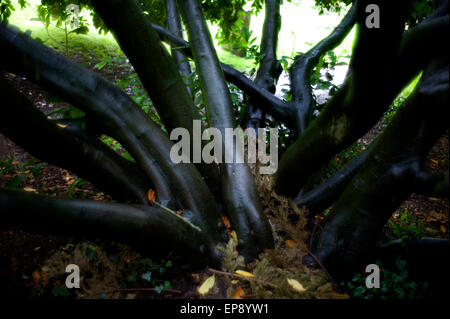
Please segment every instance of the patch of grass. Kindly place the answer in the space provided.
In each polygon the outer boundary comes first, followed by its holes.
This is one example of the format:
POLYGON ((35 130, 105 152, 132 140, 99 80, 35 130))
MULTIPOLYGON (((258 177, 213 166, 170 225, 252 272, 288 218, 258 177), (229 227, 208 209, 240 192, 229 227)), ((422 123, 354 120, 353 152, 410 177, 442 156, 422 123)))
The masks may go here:
MULTIPOLYGON (((49 25, 48 33, 43 23, 38 19, 38 15, 36 10, 36 6, 41 1, 31 0, 26 8, 22 9, 18 6, 17 1, 14 1, 16 10, 11 15, 9 19, 9 23, 16 26, 23 31, 31 30, 31 37, 35 39, 39 39, 46 45, 52 47, 60 52, 65 52, 65 35, 64 31, 59 29, 54 26, 49 25)), ((69 34, 69 55, 80 52, 84 53, 84 55, 94 59, 101 60, 108 56, 112 56, 122 54, 119 47, 111 34, 105 35, 101 35, 91 26, 89 33, 85 35, 73 34, 69 34)), ((88 12, 81 12, 89 22, 91 20, 88 12)))

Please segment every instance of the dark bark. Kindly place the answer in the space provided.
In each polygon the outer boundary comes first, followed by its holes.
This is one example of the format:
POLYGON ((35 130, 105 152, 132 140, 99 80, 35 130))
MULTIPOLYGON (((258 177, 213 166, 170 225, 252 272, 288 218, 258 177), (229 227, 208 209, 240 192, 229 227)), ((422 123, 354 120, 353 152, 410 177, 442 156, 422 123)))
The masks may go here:
POLYGON ((358 18, 359 32, 354 50, 352 62, 352 72, 341 89, 327 104, 324 109, 299 138, 290 146, 281 159, 276 176, 276 189, 280 194, 295 196, 304 185, 310 172, 317 170, 334 155, 348 146, 365 133, 375 124, 399 92, 412 78, 421 69, 413 67, 416 72, 397 75, 397 66, 399 49, 404 23, 405 3, 382 1, 374 2, 379 5, 384 17, 380 29, 368 29, 365 24, 366 12, 365 14, 366 1, 361 1, 358 10, 358 18))
POLYGON ((128 243, 146 253, 156 254, 155 253, 165 254, 170 251, 181 257, 192 265, 202 266, 206 264, 220 266, 220 254, 205 232, 198 230, 180 216, 168 212, 160 208, 141 205, 127 205, 85 200, 59 199, 16 191, 0 190, 0 226, 2 230, 18 229, 22 230, 59 235, 106 239, 128 243))
POLYGON ((145 178, 135 164, 123 158, 96 138, 83 131, 74 124, 59 125, 48 120, 41 112, 34 108, 29 100, 4 80, 0 80, 0 90, 2 97, 2 105, 0 121, 0 132, 24 148, 34 156, 49 163, 65 168, 90 181, 100 189, 112 195, 115 199, 137 202, 148 205, 147 192, 151 187, 150 181, 145 178))
POLYGON ((346 37, 356 23, 359 1, 355 1, 350 10, 330 35, 321 41, 306 53, 296 56, 293 64, 290 70, 292 101, 292 107, 296 109, 298 122, 296 126, 298 131, 297 134, 301 135, 309 124, 312 119, 314 102, 313 104, 312 90, 310 80, 312 72, 322 55, 338 46, 346 37))
MULTIPOLYGON (((267 219, 263 214, 253 178, 246 164, 232 163, 222 163, 220 167, 221 171, 221 178, 222 196, 227 212, 238 235, 240 252, 247 260, 255 259, 263 249, 273 247, 273 239, 271 229, 267 219)), ((199 76, 210 125, 220 130, 223 136, 225 128, 232 128, 236 127, 231 100, 226 82, 215 51, 213 46, 211 37, 198 1, 194 0, 184 0, 178 2, 187 28, 195 63, 199 76)), ((224 146, 222 155, 234 151, 224 146)))
POLYGON ((449 128, 445 115, 448 102, 449 77, 448 72, 448 58, 446 57, 439 61, 434 61, 425 72, 419 86, 397 113, 392 122, 381 135, 372 149, 366 162, 345 190, 325 220, 325 225, 321 233, 314 236, 312 243, 312 252, 327 269, 337 277, 346 277, 358 268, 372 252, 382 228, 396 208, 413 192, 423 187, 422 173, 427 154, 437 140, 449 128), (427 112, 423 112, 423 105, 427 105, 427 112))
MULTIPOLYGON (((277 59, 277 55, 278 35, 281 27, 280 4, 280 0, 265 0, 265 17, 260 48, 260 54, 265 55, 260 62, 259 67, 254 82, 257 86, 274 94, 276 90, 276 83, 282 71, 282 67, 280 63, 277 59)), ((249 100, 245 114, 243 127, 248 127, 257 130, 259 128, 265 127, 265 111, 259 106, 260 102, 254 98, 249 100)))
MULTIPOLYGON (((97 13, 101 16, 108 28, 112 30, 121 48, 130 60, 164 123, 168 132, 180 127, 185 128, 190 132, 191 139, 193 136, 193 120, 201 120, 200 114, 196 108, 184 82, 174 61, 170 56, 145 16, 142 11, 137 0, 116 0, 107 2, 101 1, 92 1, 97 13)), ((200 162, 197 167, 206 179, 208 184, 212 186, 218 182, 218 173, 215 165, 208 165, 200 162)))
POLYGON ((176 64, 162 44, 157 34, 149 24, 141 9, 137 0, 113 0, 108 2, 96 0, 92 2, 96 11, 100 15, 107 26, 114 34, 122 50, 126 54, 136 71, 166 127, 168 132, 178 127, 187 128, 192 134, 193 119, 200 120, 201 118, 180 75, 176 64))
POLYGON ((0 48, 5 54, 2 66, 10 72, 18 72, 25 73, 29 79, 50 91, 55 95, 81 109, 103 129, 104 133, 118 140, 128 151, 146 176, 150 179, 156 190, 157 200, 168 206, 184 209, 192 212, 192 216, 184 215, 195 224, 219 240, 219 234, 218 226, 219 218, 212 195, 201 176, 192 164, 173 164, 170 158, 170 151, 172 144, 159 127, 151 121, 141 109, 122 91, 96 74, 87 70, 50 49, 2 23, 0 27, 0 48))
MULTIPOLYGON (((242 73, 227 64, 220 63, 225 76, 225 79, 238 87, 251 98, 259 100, 259 107, 263 109, 265 112, 270 113, 273 117, 282 122, 287 123, 290 127, 294 127, 295 123, 293 110, 288 104, 265 89, 261 88, 242 73)), ((163 27, 155 24, 151 24, 154 29, 159 35, 163 41, 167 42, 174 46, 184 54, 189 57, 192 57, 192 51, 189 42, 183 40, 170 32, 163 27)))
MULTIPOLYGON (((166 0, 165 4, 166 4, 168 30, 182 39, 183 37, 183 32, 182 27, 181 18, 176 5, 176 0, 166 0)), ((193 84, 188 81, 188 79, 192 72, 189 62, 184 54, 178 50, 172 48, 171 51, 172 56, 180 71, 180 73, 184 79, 187 86, 187 90, 192 97, 192 91, 189 85, 193 84)))
POLYGON ((372 142, 372 144, 352 161, 342 168, 326 181, 322 183, 318 186, 305 194, 300 194, 295 201, 296 205, 300 207, 306 207, 309 211, 310 216, 321 212, 332 205, 339 197, 367 159, 375 142, 372 142))

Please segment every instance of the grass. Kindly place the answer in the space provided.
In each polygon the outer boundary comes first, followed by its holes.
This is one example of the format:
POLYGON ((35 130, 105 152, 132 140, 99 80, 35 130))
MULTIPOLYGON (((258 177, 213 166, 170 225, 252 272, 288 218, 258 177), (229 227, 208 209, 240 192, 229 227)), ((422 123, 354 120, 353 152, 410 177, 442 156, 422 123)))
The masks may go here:
MULTIPOLYGON (((313 45, 329 34, 338 23, 342 17, 334 13, 329 13, 319 16, 313 0, 306 0, 299 3, 290 3, 285 1, 281 8, 281 14, 283 19, 279 39, 278 56, 291 56, 297 52, 304 52, 313 45)), ((44 26, 37 17, 36 5, 40 4, 40 0, 29 0, 30 5, 22 10, 16 0, 12 0, 16 9, 12 14, 9 21, 23 31, 30 30, 32 38, 38 38, 46 45, 52 47, 61 52, 65 52, 65 38, 64 31, 59 29, 54 26, 50 26, 47 32, 44 26)), ((97 60, 103 60, 108 56, 121 55, 121 51, 112 34, 100 35, 94 27, 90 25, 90 32, 85 35, 69 34, 69 56, 80 51, 97 60)), ((219 58, 222 62, 229 64, 242 71, 249 71, 253 66, 254 60, 238 57, 219 47, 215 38, 214 40, 219 58)), ((253 16, 250 28, 254 36, 260 40, 265 13, 263 9, 257 16, 253 16)), ((354 34, 350 34, 347 38, 336 50, 338 55, 349 55, 354 34)), ((217 26, 210 25, 211 33, 214 37, 217 31, 217 26)), ((90 22, 89 12, 84 11, 80 13, 90 22)))

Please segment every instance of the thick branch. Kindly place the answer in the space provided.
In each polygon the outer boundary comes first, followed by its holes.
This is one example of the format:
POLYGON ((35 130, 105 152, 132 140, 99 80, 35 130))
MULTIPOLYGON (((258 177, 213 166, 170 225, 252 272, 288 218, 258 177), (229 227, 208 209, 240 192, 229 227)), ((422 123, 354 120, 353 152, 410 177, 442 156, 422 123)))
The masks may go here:
POLYGON ((326 181, 321 184, 307 193, 306 194, 302 194, 296 198, 295 202, 298 207, 305 207, 309 209, 310 215, 313 215, 321 212, 332 205, 339 197, 367 159, 370 152, 376 142, 372 142, 372 144, 352 161, 342 168, 326 181))
MULTIPOLYGON (((166 4, 168 30, 179 37, 183 39, 183 34, 180 14, 179 14, 176 3, 176 0, 166 0, 165 4, 166 4)), ((186 60, 186 56, 181 52, 172 48, 171 52, 174 60, 178 66, 180 73, 186 81, 191 74, 192 73, 189 61, 186 60)), ((187 89, 192 96, 191 88, 188 85, 187 89)))
MULTIPOLYGON (((227 64, 220 63, 226 80, 232 83, 238 87, 251 97, 258 100, 260 104, 259 105, 265 112, 269 113, 278 120, 288 124, 288 125, 293 126, 295 122, 291 114, 291 109, 287 103, 273 95, 273 94, 257 85, 242 73, 227 64)), ((162 40, 169 43, 188 57, 192 57, 192 51, 189 42, 185 41, 173 34, 163 27, 156 24, 152 24, 148 22, 158 34, 162 40)))
POLYGON ((96 11, 100 15, 107 26, 114 34, 121 48, 130 60, 164 123, 169 132, 175 128, 180 127, 187 128, 192 134, 193 119, 200 120, 201 118, 193 103, 174 61, 162 44, 157 34, 149 24, 141 9, 137 0, 113 0, 108 2, 96 0, 92 2, 96 11))
POLYGON ((417 177, 421 174, 426 156, 437 140, 448 129, 448 123, 445 116, 449 98, 448 93, 449 86, 448 65, 448 57, 432 64, 424 73, 423 78, 417 89, 396 114, 393 120, 376 142, 366 162, 345 190, 325 220, 326 224, 321 233, 313 238, 312 252, 328 270, 339 275, 348 275, 363 263, 368 255, 375 246, 379 234, 390 216, 397 208, 411 193, 417 189, 419 181, 417 177), (423 105, 427 105, 427 112, 423 112, 423 105))
MULTIPOLYGON (((233 112, 233 108, 227 85, 214 48, 211 37, 198 1, 194 0, 184 0, 178 2, 186 25, 196 65, 211 126, 220 130, 223 137, 226 128, 232 128, 236 126, 233 112)), ((243 255, 248 259, 256 258, 262 250, 273 246, 273 241, 271 229, 267 219, 262 212, 253 178, 246 164, 232 163, 221 163, 222 196, 226 209, 237 232, 243 255)), ((222 154, 229 152, 234 155, 233 145, 224 147, 222 154)))
MULTIPOLYGON (((278 35, 281 28, 280 3, 280 0, 265 0, 265 11, 266 13, 263 28, 260 53, 264 55, 260 63, 254 82, 257 86, 266 90, 273 94, 276 92, 276 83, 282 71, 281 65, 277 58, 278 35)), ((249 103, 246 110, 245 121, 245 126, 250 127, 256 130, 261 127, 265 127, 265 113, 262 108, 259 107, 260 102, 256 99, 250 99, 249 103)))
POLYGON ((147 193, 152 184, 143 176, 135 164, 123 158, 94 137, 79 129, 73 124, 58 125, 49 121, 41 112, 34 108, 29 100, 4 80, 0 80, 0 89, 4 106, 1 111, 2 115, 0 119, 0 131, 9 138, 36 157, 50 163, 70 170, 93 183, 99 188, 112 195, 115 199, 135 201, 144 204, 148 204, 147 193))
POLYGON ((220 264, 220 255, 213 244, 203 232, 198 230, 178 215, 169 213, 159 208, 141 205, 127 205, 85 200, 60 199, 34 195, 25 192, 4 190, 0 189, 0 227, 5 230, 16 229, 68 236, 86 237, 94 239, 100 238, 124 242, 130 244, 144 252, 165 254, 169 251, 189 262, 193 265, 220 264))
POLYGON ((156 190, 158 200, 168 205, 182 208, 191 211, 193 215, 188 217, 198 226, 203 229, 208 229, 210 234, 219 237, 218 216, 213 197, 199 173, 192 164, 173 164, 170 158, 170 152, 172 145, 168 138, 157 125, 152 122, 140 108, 122 91, 98 75, 69 60, 61 55, 2 23, 0 27, 0 48, 5 54, 2 66, 11 72, 23 72, 31 80, 42 86, 55 95, 81 109, 99 125, 101 124, 103 129, 106 134, 118 140, 129 152, 143 172, 150 179, 156 190))
POLYGON ((298 135, 302 134, 312 119, 313 107, 313 100, 310 81, 312 71, 319 61, 320 57, 328 51, 338 46, 345 38, 351 30, 356 22, 357 18, 358 6, 359 1, 355 1, 350 10, 330 35, 322 40, 306 53, 296 56, 290 71, 291 84, 292 102, 298 114, 298 135))
POLYGON ((356 139, 360 137, 372 127, 378 120, 403 87, 411 80, 414 74, 409 74, 409 78, 397 74, 396 62, 402 33, 404 28, 403 17, 406 10, 401 2, 377 1, 384 18, 380 28, 367 28, 365 23, 366 15, 365 10, 368 0, 362 0, 358 9, 358 15, 359 33, 354 51, 352 63, 352 72, 341 89, 327 104, 324 109, 299 138, 290 146, 281 159, 276 177, 277 183, 277 191, 284 195, 295 196, 302 187, 311 171, 315 171, 335 154, 347 147, 356 139))
MULTIPOLYGON (((189 132, 193 139, 193 120, 201 120, 200 114, 196 108, 176 65, 143 13, 137 0, 115 0, 106 2, 97 0, 93 2, 96 12, 101 16, 108 28, 112 30, 121 48, 130 60, 164 123, 168 132, 176 128, 186 128, 189 132)), ((197 166, 201 170, 202 174, 212 185, 218 181, 218 173, 215 165, 208 165, 202 163, 197 166)))

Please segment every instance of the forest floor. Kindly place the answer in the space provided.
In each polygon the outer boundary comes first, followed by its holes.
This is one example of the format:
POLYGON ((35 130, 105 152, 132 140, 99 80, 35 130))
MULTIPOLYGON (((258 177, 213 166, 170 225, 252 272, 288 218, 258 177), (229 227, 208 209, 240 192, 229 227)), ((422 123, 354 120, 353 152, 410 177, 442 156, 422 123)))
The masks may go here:
MULTIPOLYGON (((49 298, 54 297, 98 298, 200 298, 196 289, 212 272, 193 272, 191 276, 186 276, 182 267, 173 267, 169 255, 154 260, 136 251, 125 245, 97 240, 91 241, 65 237, 48 236, 13 230, 0 230, 0 281, 2 285, 1 294, 7 296, 19 296, 49 298), (76 293, 65 288, 64 283, 66 264, 78 264, 83 274, 82 279, 83 289, 76 293)), ((4 136, 0 134, 0 187, 8 187, 49 196, 90 199, 110 202, 110 197, 69 171, 41 162, 4 136)), ((393 215, 385 227, 381 241, 386 242, 398 238, 421 237, 448 238, 448 220, 449 204, 447 199, 438 199, 412 194, 393 215)), ((51 101, 43 90, 23 77, 2 72, 0 76, 8 80, 30 99, 39 110, 48 115, 60 108, 69 108, 68 104, 51 101)), ((72 59, 116 83, 131 74, 132 70, 126 62, 118 63, 108 63, 98 68, 99 61, 79 52, 72 55, 72 59)), ((433 170, 444 170, 449 168, 448 134, 441 138, 431 152, 426 165, 433 170)), ((230 279, 226 282, 222 281, 223 286, 210 297, 240 296, 248 299, 255 296, 244 292, 254 283, 241 284, 230 279), (225 291, 231 287, 233 291, 225 291)), ((266 188, 267 180, 256 179, 261 192, 263 204, 269 216, 274 203, 285 210, 290 209, 284 199, 276 197, 271 190, 266 188)), ((318 278, 316 293, 308 297, 347 297, 325 283, 323 275, 314 274, 318 278)), ((300 232, 296 240, 295 234, 281 239, 280 244, 290 260, 299 257, 288 250, 306 239, 307 234, 300 232)), ((360 141, 366 145, 382 130, 378 124, 360 141)), ((278 295, 264 295, 261 289, 252 286, 252 292, 259 291, 255 297, 273 297, 278 295)), ((133 94, 133 88, 130 84, 124 90, 129 94, 133 94)), ((252 268, 255 273, 262 270, 261 264, 252 268)), ((340 158, 336 157, 335 164, 339 165, 340 158)), ((230 276, 230 272, 222 276, 230 276)), ((110 142, 114 147, 115 141, 110 142)), ((307 273, 312 278, 313 274, 307 273)))

